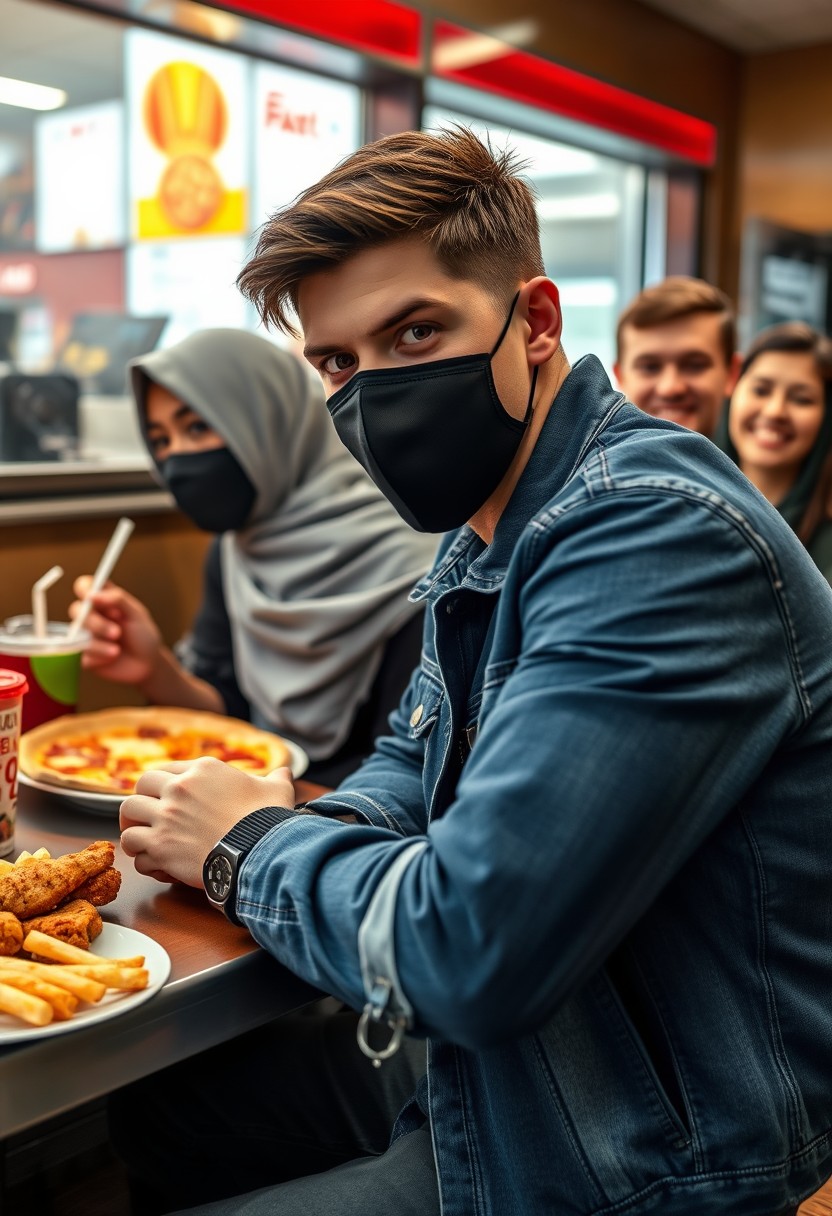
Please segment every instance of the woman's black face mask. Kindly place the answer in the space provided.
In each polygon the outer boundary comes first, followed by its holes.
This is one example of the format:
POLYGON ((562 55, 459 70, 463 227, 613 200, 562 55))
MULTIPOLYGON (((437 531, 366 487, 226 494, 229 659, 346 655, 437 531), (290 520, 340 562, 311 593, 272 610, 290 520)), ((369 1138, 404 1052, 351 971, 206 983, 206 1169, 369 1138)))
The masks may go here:
POLYGON ((401 369, 358 372, 326 403, 340 438, 401 515, 416 531, 443 532, 460 527, 483 506, 507 472, 530 421, 538 368, 534 369, 525 418, 521 422, 506 411, 495 388, 491 363, 511 323, 519 293, 515 296, 505 325, 491 352, 428 362, 401 369))
POLYGON ((222 447, 199 452, 174 454, 158 462, 159 472, 182 511, 202 530, 215 533, 240 530, 245 524, 256 500, 256 490, 237 460, 227 447, 222 447))

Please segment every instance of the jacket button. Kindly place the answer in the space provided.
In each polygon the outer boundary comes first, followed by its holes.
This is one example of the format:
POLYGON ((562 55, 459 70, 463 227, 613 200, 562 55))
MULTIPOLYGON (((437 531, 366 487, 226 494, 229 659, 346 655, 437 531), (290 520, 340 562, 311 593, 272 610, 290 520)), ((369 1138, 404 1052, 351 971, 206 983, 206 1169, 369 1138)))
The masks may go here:
POLYGON ((449 615, 454 612, 457 603, 453 600, 451 600, 446 603, 445 609, 447 614, 449 615))
POLYGON ((410 726, 414 728, 419 724, 423 716, 424 710, 423 704, 419 704, 413 711, 410 717, 410 726))

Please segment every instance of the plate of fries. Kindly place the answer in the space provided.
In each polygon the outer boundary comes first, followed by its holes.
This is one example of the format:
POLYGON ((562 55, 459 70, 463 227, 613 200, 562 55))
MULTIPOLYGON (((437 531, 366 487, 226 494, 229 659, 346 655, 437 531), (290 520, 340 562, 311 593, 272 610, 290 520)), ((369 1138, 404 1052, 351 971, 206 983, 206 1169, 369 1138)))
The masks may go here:
POLYGON ((16 957, 0 957, 0 1044, 21 1043, 30 1038, 69 1032, 129 1012, 161 990, 170 973, 170 957, 157 942, 138 931, 105 921, 102 930, 86 950, 32 929, 24 939, 23 949, 44 962, 16 957))

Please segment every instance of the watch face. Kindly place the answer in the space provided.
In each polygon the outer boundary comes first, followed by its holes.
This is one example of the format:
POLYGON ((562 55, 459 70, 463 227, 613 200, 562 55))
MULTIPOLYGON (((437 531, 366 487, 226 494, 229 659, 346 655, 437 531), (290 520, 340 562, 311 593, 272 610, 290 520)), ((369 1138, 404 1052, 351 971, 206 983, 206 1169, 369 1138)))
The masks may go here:
POLYGON ((231 887, 232 875, 232 868, 231 863, 227 857, 221 854, 215 854, 208 862, 205 878, 205 884, 211 897, 219 902, 224 902, 227 898, 231 887))

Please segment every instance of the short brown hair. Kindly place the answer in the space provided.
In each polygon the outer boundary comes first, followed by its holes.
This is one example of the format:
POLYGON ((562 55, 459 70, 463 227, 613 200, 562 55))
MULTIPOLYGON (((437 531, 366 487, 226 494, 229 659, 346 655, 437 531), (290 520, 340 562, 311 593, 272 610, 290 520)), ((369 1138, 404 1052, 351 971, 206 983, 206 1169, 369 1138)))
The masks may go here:
POLYGON ((646 288, 635 297, 619 317, 616 334, 617 360, 621 360, 623 345, 623 330, 628 326, 638 329, 650 328, 698 313, 710 313, 721 315, 720 335, 726 365, 730 365, 736 349, 736 325, 733 307, 729 298, 725 293, 703 280, 687 276, 672 276, 646 288))
POLYGON ((510 151, 494 151, 467 128, 458 125, 435 133, 405 132, 380 139, 359 149, 267 222, 260 232, 254 255, 237 278, 238 288, 254 303, 264 322, 295 335, 289 308, 296 310, 299 285, 311 274, 338 266, 362 250, 413 235, 429 244, 445 269, 455 277, 480 283, 502 302, 512 295, 520 281, 544 273, 534 193, 520 177, 518 163, 510 151))

